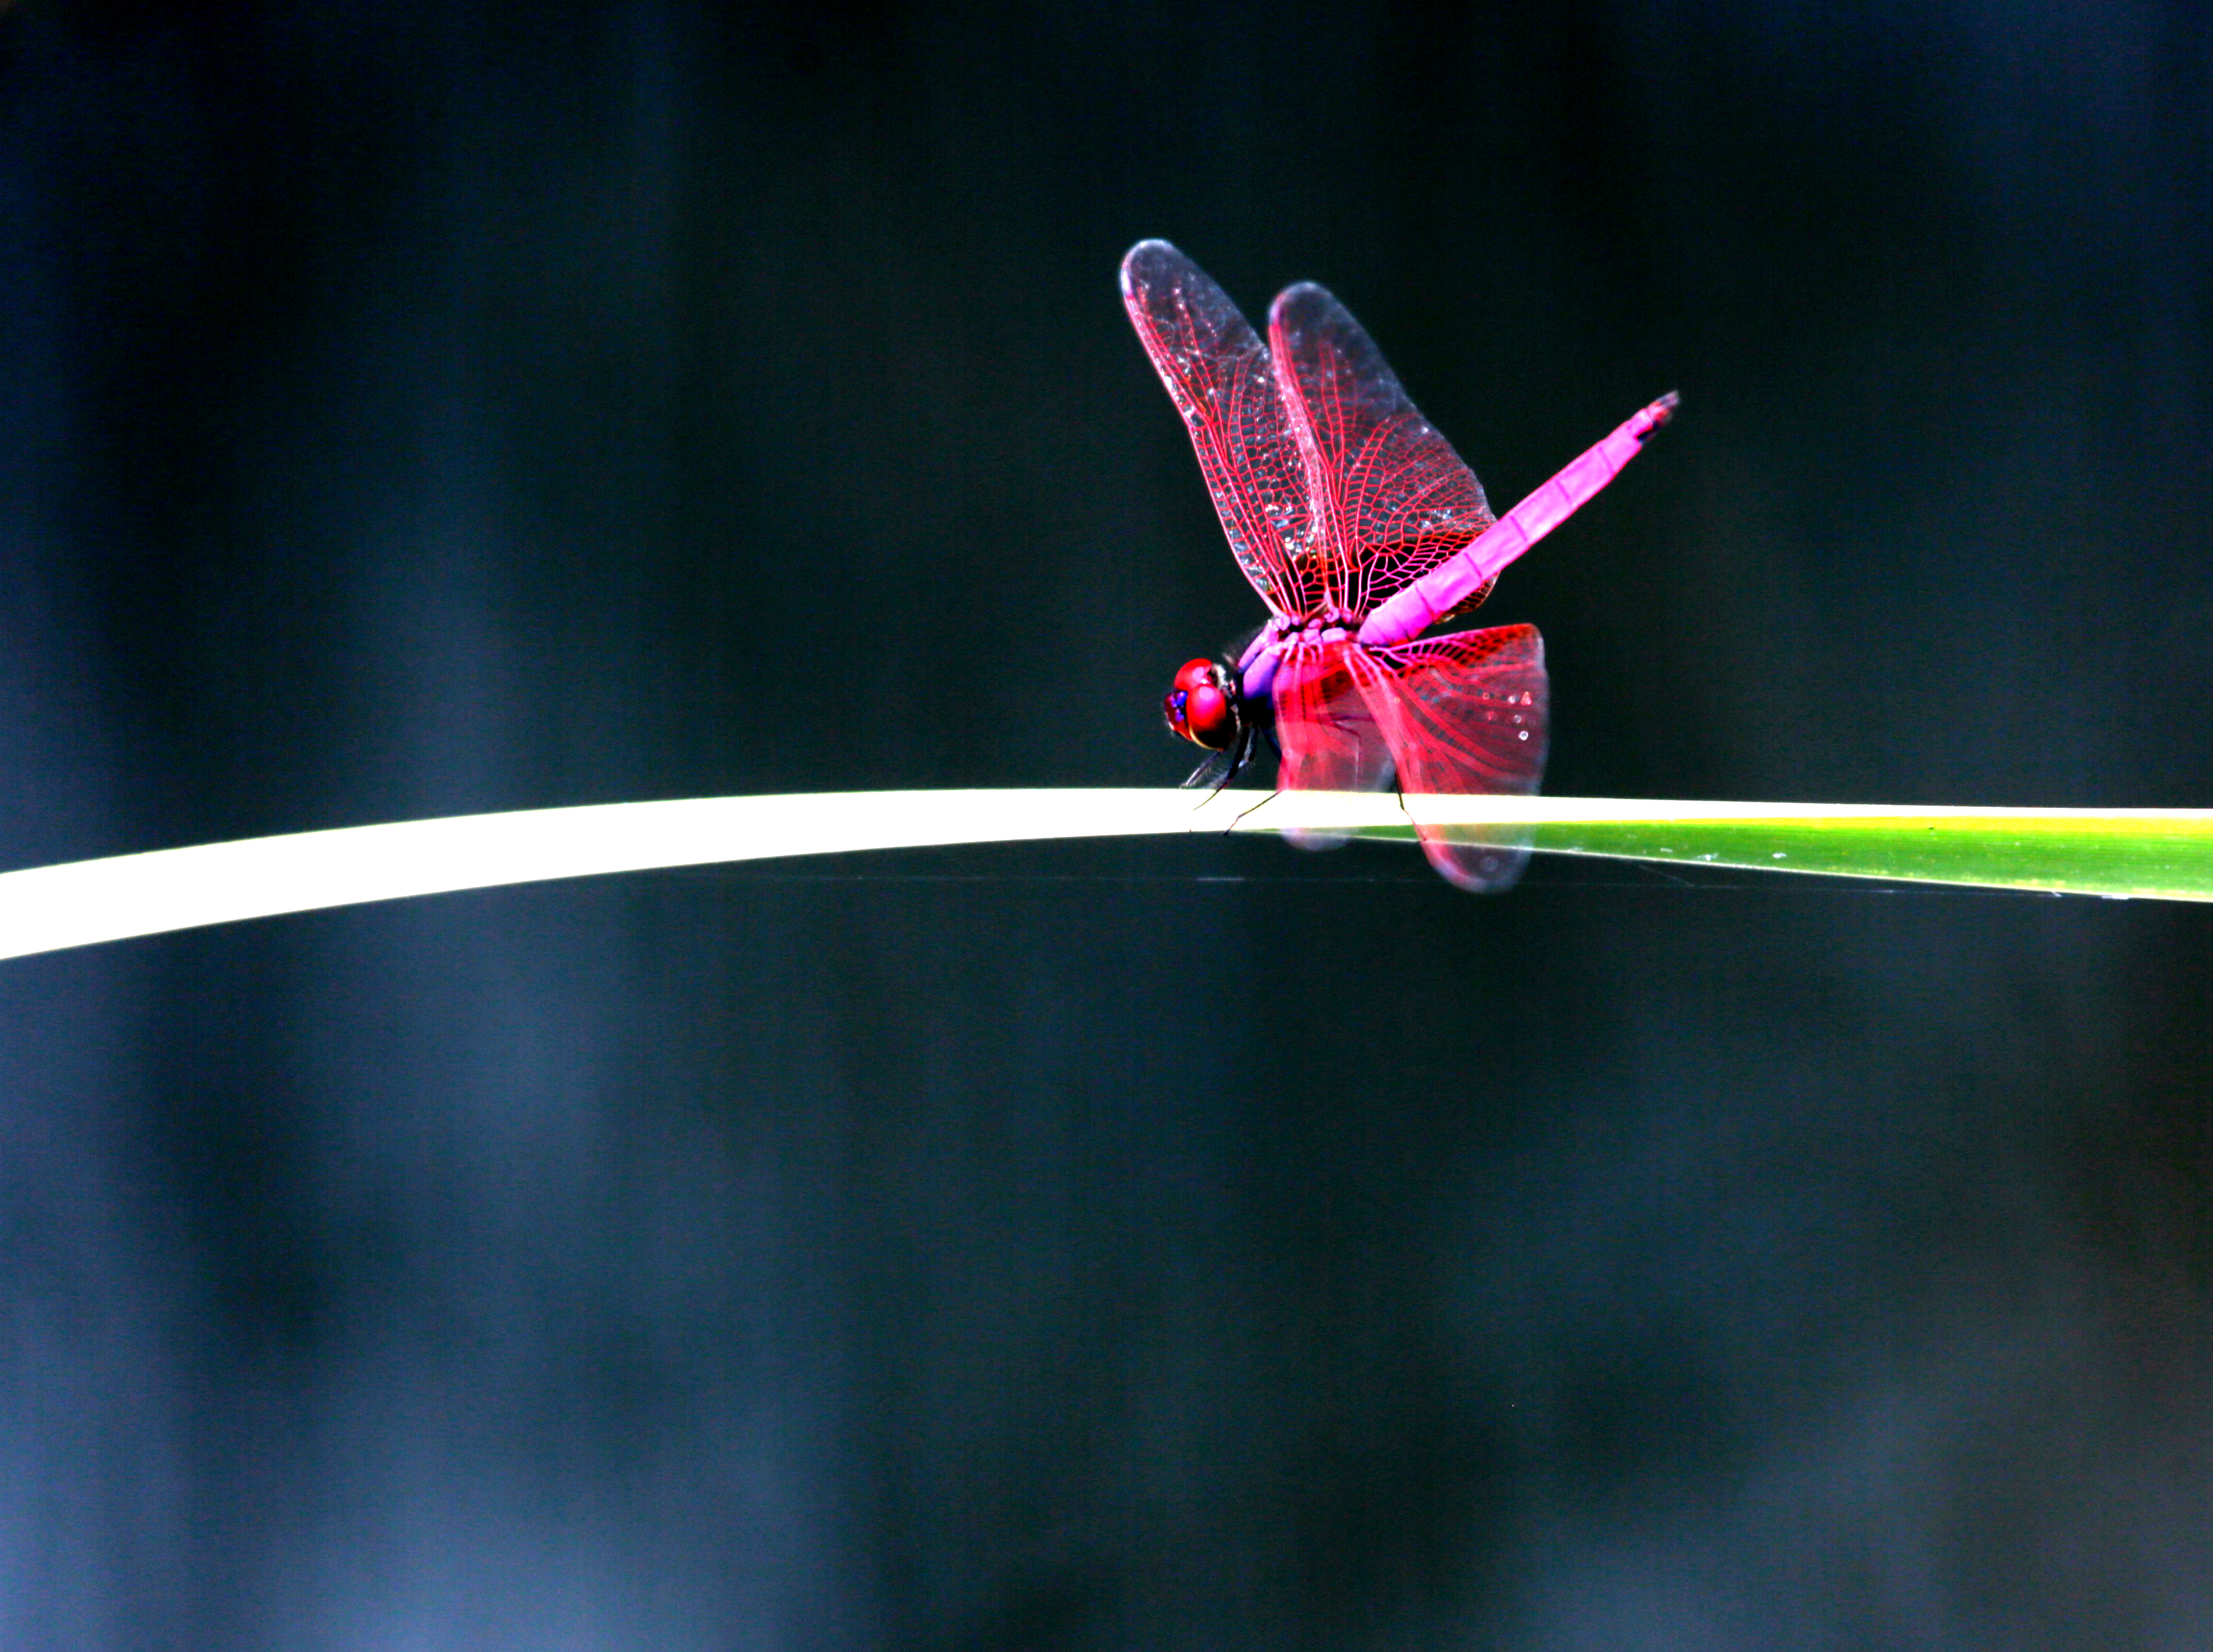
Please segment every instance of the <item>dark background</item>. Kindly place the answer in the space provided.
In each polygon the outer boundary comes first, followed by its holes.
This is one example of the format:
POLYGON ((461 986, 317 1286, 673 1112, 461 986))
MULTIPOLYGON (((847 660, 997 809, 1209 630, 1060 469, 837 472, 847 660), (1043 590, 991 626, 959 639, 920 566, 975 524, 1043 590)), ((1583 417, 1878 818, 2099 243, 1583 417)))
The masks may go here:
MULTIPOLYGON (((2202 909, 1543 864, 1510 896, 1457 895, 1405 852, 1157 841, 888 856, 515 888, 149 939, 0 965, 0 1643, 12 1648, 2205 1647, 2213 1620, 2213 923, 2202 909)), ((1614 488, 1508 576, 1485 618, 1539 623, 1553 666, 1557 793, 2119 805, 2213 804, 2213 321, 2209 14, 2196 4, 1637 4, 1309 11, 1146 3, 943 17, 878 8, 101 7, 24 0, 0 27, 0 865, 467 811, 813 788, 1169 783, 1188 766, 1155 711, 1169 672, 1259 617, 1115 295, 1115 261, 1141 235, 1175 239, 1257 315, 1279 285, 1316 277, 1347 301, 1503 506, 1661 390, 1680 387, 1684 417, 1614 488)))

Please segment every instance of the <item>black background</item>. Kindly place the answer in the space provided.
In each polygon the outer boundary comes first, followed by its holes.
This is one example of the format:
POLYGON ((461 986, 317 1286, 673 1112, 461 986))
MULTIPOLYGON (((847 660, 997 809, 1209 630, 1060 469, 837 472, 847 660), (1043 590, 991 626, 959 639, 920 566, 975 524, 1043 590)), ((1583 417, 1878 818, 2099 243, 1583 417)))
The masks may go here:
MULTIPOLYGON (((0 966, 0 1642, 18 1647, 2145 1647, 2213 1642, 2213 929, 2200 909, 1541 864, 1508 896, 1459 896, 1405 852, 1160 841, 885 856, 519 888, 185 933, 0 966)), ((1113 288, 1131 240, 1173 238, 1257 314, 1283 283, 1321 279, 1356 312, 1502 506, 1671 386, 1684 416, 1615 487, 1507 576, 1484 616, 1547 635, 1557 793, 2115 805, 2213 804, 2209 24, 2192 4, 1706 3, 1311 10, 1142 4, 945 15, 874 8, 121 7, 26 0, 0 26, 0 865, 457 811, 814 788, 1169 783, 1187 766, 1155 711, 1169 672, 1258 619, 1113 288)))

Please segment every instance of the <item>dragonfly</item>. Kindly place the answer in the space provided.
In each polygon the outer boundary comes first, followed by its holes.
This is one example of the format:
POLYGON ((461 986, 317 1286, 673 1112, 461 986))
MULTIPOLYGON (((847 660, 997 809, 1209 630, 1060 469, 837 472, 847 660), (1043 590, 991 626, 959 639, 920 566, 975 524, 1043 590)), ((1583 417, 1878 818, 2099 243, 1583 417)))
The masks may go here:
MULTIPOLYGON (((1320 285, 1302 282, 1275 298, 1264 343, 1222 288, 1171 243, 1148 239, 1127 252, 1119 276, 1125 310, 1188 432, 1232 553, 1269 615, 1241 649, 1185 664, 1162 701, 1167 728, 1213 753, 1185 783, 1220 788, 1253 760, 1264 739, 1278 751, 1277 789, 1534 794, 1547 750, 1548 685, 1541 635, 1531 624, 1435 632, 1483 603, 1503 569, 1602 489, 1670 417, 1679 399, 1672 392, 1647 405, 1507 513, 1494 519, 1475 474, 1414 405, 1378 348, 1344 306, 1320 285)), ((1449 883, 1470 890, 1501 890, 1518 877, 1528 851, 1508 828, 1476 837, 1415 823, 1428 860, 1449 883)), ((1329 847, 1342 838, 1293 834, 1303 847, 1329 847)))

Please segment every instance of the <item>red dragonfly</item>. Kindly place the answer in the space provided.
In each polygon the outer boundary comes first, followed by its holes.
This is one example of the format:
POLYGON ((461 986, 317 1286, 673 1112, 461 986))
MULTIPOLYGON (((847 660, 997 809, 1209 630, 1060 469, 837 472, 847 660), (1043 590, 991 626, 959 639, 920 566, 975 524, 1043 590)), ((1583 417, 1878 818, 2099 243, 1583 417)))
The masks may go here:
MULTIPOLYGON (((1647 406, 1499 519, 1492 517, 1476 476, 1415 407, 1375 343, 1337 299, 1313 282, 1291 286, 1275 299, 1265 344, 1222 289, 1172 244, 1147 240, 1125 255, 1120 282, 1127 312, 1188 431, 1233 553, 1271 615, 1238 657, 1188 661, 1162 703, 1169 729, 1216 753, 1186 784, 1225 785, 1269 736, 1280 751, 1280 789, 1403 790, 1421 793, 1534 793, 1546 750, 1547 682, 1539 634, 1527 624, 1422 636, 1482 603, 1503 568, 1611 482, 1677 404, 1672 392, 1647 406)), ((1527 852, 1506 832, 1488 841, 1453 841, 1419 827, 1428 859, 1448 880, 1466 890, 1501 889, 1517 877, 1527 852)))

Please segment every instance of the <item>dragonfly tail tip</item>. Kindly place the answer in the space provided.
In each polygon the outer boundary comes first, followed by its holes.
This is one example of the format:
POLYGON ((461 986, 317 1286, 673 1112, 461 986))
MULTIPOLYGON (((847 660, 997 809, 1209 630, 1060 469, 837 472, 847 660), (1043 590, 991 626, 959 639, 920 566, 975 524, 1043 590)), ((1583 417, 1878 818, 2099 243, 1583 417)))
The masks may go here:
POLYGON ((1631 424, 1640 445, 1670 421, 1680 401, 1679 393, 1671 391, 1650 404, 1631 424))

